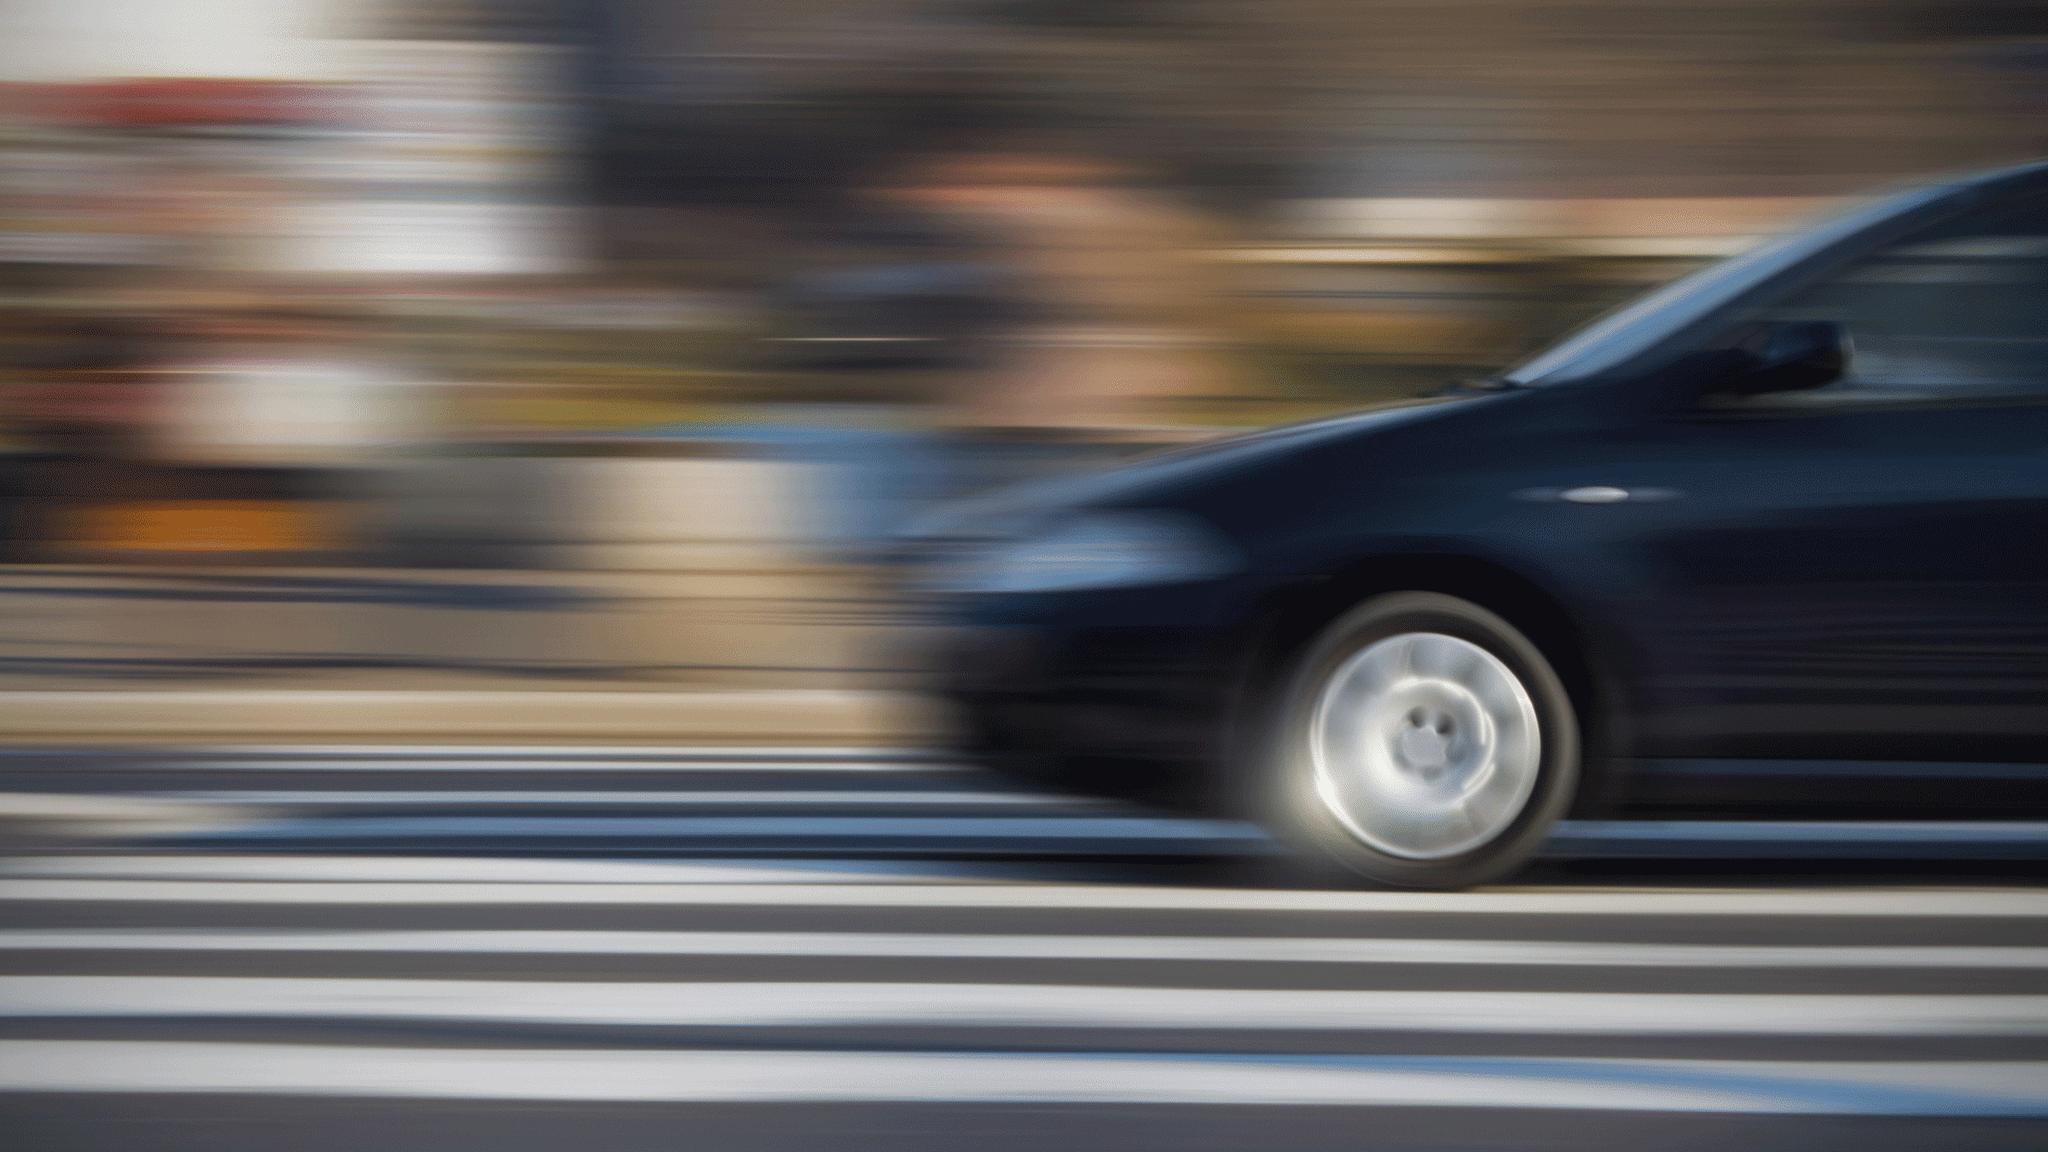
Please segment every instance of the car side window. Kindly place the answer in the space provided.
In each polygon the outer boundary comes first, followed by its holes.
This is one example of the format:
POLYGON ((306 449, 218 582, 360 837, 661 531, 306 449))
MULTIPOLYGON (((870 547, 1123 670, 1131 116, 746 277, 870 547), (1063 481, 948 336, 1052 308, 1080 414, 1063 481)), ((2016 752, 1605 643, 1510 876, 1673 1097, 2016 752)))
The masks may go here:
POLYGON ((2048 198, 2036 198, 1966 215, 1885 248, 1750 318, 1768 321, 1823 320, 1841 324, 1853 343, 1853 353, 1843 378, 1820 389, 1755 398, 1775 406, 1981 398, 2033 393, 2048 396, 2048 198))

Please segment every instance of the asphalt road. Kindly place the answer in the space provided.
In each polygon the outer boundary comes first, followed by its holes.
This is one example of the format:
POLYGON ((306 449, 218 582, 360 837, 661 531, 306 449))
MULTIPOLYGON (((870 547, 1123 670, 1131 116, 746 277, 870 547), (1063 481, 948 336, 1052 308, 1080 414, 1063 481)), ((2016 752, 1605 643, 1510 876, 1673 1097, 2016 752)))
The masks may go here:
POLYGON ((624 1148, 789 1149, 1936 1149, 2048 1147, 2048 891, 2039 862, 1930 863, 1926 839, 1900 836, 1890 860, 1865 837, 1857 866, 1783 862, 1749 836, 1582 827, 1559 855, 1520 885, 1453 895, 1290 886, 1255 832, 1021 793, 931 762, 817 753, 243 750, 148 755, 19 751, 0 757, 0 794, 92 794, 119 804, 164 804, 172 817, 0 859, 0 1144, 15 1149, 291 1150, 624 1148))

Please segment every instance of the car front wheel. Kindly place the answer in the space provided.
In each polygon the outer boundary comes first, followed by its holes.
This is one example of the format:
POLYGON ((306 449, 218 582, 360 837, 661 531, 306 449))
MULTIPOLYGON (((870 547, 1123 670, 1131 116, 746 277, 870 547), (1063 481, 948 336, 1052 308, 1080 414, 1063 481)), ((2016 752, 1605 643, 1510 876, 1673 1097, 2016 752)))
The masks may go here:
POLYGON ((1282 836, 1374 882, 1407 887, 1454 889, 1504 877, 1532 856, 1575 793, 1579 771, 1578 727, 1570 698, 1549 661, 1535 645, 1498 615, 1470 602, 1438 594, 1409 592, 1374 597, 1327 626, 1295 666, 1277 722, 1264 781, 1269 821, 1282 836))

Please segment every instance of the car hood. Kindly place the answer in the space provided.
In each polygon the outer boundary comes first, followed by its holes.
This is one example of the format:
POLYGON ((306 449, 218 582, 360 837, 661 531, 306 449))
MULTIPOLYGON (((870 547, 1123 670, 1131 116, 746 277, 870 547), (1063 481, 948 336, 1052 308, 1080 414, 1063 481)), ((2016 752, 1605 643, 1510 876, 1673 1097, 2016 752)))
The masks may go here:
POLYGON ((910 535, 922 538, 959 538, 1004 535, 1027 529, 1035 522, 1075 508, 1134 506, 1190 488, 1282 464, 1313 450, 1350 442, 1389 428, 1428 420, 1473 401, 1453 399, 1389 409, 1349 414, 1231 436, 1167 450, 1121 466, 1088 471, 1022 484, 951 504, 920 521, 910 535))

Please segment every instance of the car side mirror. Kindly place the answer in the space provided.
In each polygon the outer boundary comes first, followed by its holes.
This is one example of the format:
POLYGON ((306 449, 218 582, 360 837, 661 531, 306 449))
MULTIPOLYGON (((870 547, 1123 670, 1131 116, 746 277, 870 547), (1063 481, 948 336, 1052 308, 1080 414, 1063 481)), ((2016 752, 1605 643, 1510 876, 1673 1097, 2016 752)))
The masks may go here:
POLYGON ((1816 389, 1842 379, 1848 368, 1852 354, 1852 342, 1845 328, 1833 321, 1789 321, 1762 325, 1739 344, 1743 364, 1715 390, 1725 394, 1745 396, 1816 389))

